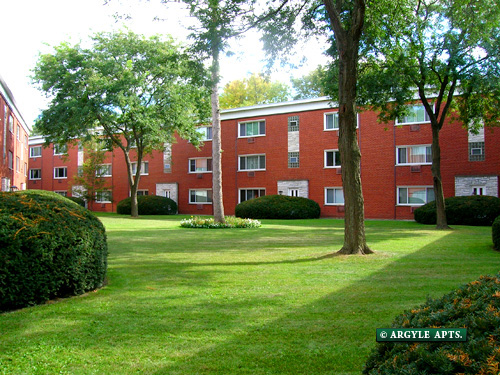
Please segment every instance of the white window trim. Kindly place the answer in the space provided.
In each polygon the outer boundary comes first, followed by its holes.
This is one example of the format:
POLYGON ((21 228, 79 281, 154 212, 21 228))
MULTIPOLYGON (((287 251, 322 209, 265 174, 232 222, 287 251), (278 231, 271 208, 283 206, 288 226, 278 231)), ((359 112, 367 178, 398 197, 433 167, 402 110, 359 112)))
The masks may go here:
POLYGON ((396 205, 399 206, 414 207, 418 206, 422 206, 428 203, 429 203, 427 195, 427 189, 431 189, 435 188, 431 185, 412 185, 410 186, 397 186, 396 191, 396 205), (399 203, 399 189, 401 189, 402 188, 410 189, 421 188, 425 188, 426 190, 426 202, 424 203, 399 203))
POLYGON ((341 190, 343 193, 343 188, 341 187, 325 187, 324 190, 324 204, 328 206, 344 206, 345 204, 345 199, 343 203, 328 203, 327 200, 327 190, 332 189, 337 190, 341 190))
POLYGON ((265 118, 261 119, 260 119, 245 121, 238 122, 238 138, 249 138, 262 137, 266 136, 267 130, 267 122, 265 118), (241 135, 240 132, 241 127, 239 126, 242 124, 255 123, 255 122, 259 123, 259 132, 260 130, 260 122, 264 122, 265 130, 266 131, 264 134, 252 135, 246 136, 248 135, 241 135))
MULTIPOLYGON (((140 175, 142 176, 146 176, 149 175, 149 161, 142 161, 141 164, 141 171, 140 175), (146 174, 144 171, 144 165, 147 164, 148 164, 148 171, 146 174)), ((135 169, 136 167, 137 168, 137 162, 131 162, 132 169, 132 172, 134 176, 135 176, 137 169, 134 170, 133 171, 134 167, 132 165, 136 165, 135 169)))
POLYGON ((406 145, 396 146, 396 156, 395 154, 396 160, 396 166, 402 166, 421 165, 432 165, 432 160, 431 162, 415 163, 408 163, 410 162, 404 163, 399 163, 398 160, 399 149, 404 148, 409 149, 407 148, 418 147, 432 147, 432 145, 430 144, 420 144, 416 145, 406 145))
MULTIPOLYGON (((427 124, 429 124, 431 123, 430 119, 426 121, 420 122, 419 121, 415 122, 399 122, 399 118, 396 118, 395 120, 395 124, 396 126, 405 125, 427 124)), ((422 104, 414 103, 416 104, 411 104, 408 106, 414 107, 418 106, 423 107, 423 104, 422 104)), ((429 117, 426 111, 425 113, 425 116, 429 117)), ((432 106, 433 106, 434 109, 434 103, 432 106)), ((424 107, 424 110, 425 112, 425 108, 424 107)))
POLYGON ((42 157, 42 146, 31 146, 30 149, 30 158, 37 158, 42 157), (40 155, 35 155, 37 156, 32 155, 31 149, 32 150, 34 149, 40 149, 40 155))
POLYGON ((54 167, 54 174, 53 172, 54 179, 67 179, 68 172, 67 171, 67 167, 54 167), (66 171, 66 176, 64 177, 56 177, 56 170, 59 169, 65 169, 66 171))
POLYGON ((241 157, 263 156, 266 157, 266 154, 250 154, 246 155, 238 155, 238 171, 241 172, 261 171, 265 171, 267 167, 267 157, 266 160, 266 168, 254 169, 241 169, 241 157))
POLYGON ((331 149, 329 150, 324 150, 324 168, 329 169, 337 169, 341 168, 341 165, 337 166, 327 166, 327 156, 326 158, 327 152, 339 152, 339 150, 337 149, 331 149))
POLYGON ((245 190, 264 190, 264 197, 267 193, 266 188, 262 187, 250 187, 246 188, 239 188, 238 191, 238 203, 241 203, 241 191, 245 190))
MULTIPOLYGON (((338 128, 334 128, 328 129, 327 126, 327 119, 326 121, 327 115, 337 114, 337 117, 339 113, 338 111, 334 111, 332 112, 325 112, 323 115, 324 125, 323 130, 326 131, 339 131, 339 126, 338 128)), ((358 130, 359 126, 359 113, 356 113, 356 127, 358 130)), ((340 127, 340 124, 339 125, 340 127)))
POLYGON ((197 132, 200 129, 205 129, 205 133, 202 139, 200 140, 203 142, 208 142, 213 140, 213 127, 212 125, 206 126, 201 126, 197 128, 197 132), (212 138, 207 138, 206 134, 207 130, 207 128, 211 128, 212 129, 211 132, 212 138))
MULTIPOLYGON (((98 203, 104 204, 107 203, 112 203, 112 201, 110 200, 98 200, 99 198, 98 199, 99 194, 106 193, 104 192, 110 193, 111 197, 112 195, 112 194, 111 190, 105 190, 101 192, 96 192, 95 198, 95 202, 98 203)), ((102 194, 101 197, 102 199, 102 194)))
MULTIPOLYGON (((189 189, 189 204, 194 204, 196 205, 201 204, 205 204, 212 205, 213 202, 192 202, 191 199, 191 192, 194 191, 212 191, 212 189, 208 189, 199 188, 195 189, 189 189)), ((213 194, 212 196, 212 201, 213 199, 213 194)))
POLYGON ((111 163, 107 163, 105 164, 100 164, 99 167, 109 166, 110 168, 106 171, 111 173, 108 174, 103 174, 99 176, 102 177, 112 177, 112 165, 111 163))
POLYGON ((204 159, 208 160, 212 160, 212 157, 199 157, 195 158, 189 158, 188 161, 188 173, 192 174, 211 173, 213 172, 213 163, 212 166, 212 170, 208 171, 192 171, 190 170, 191 164, 191 160, 202 160, 204 159))
POLYGON ((41 168, 33 168, 35 169, 30 169, 29 172, 29 180, 41 180, 41 177, 37 178, 32 178, 32 174, 31 171, 35 171, 36 170, 40 171, 40 177, 41 175, 41 168))
POLYGON ((68 151, 67 146, 66 144, 66 146, 62 146, 62 148, 66 148, 66 150, 62 152, 59 152, 59 150, 57 150, 56 149, 57 146, 55 144, 53 148, 54 156, 66 155, 68 151), (55 152, 57 151, 57 153, 55 152))

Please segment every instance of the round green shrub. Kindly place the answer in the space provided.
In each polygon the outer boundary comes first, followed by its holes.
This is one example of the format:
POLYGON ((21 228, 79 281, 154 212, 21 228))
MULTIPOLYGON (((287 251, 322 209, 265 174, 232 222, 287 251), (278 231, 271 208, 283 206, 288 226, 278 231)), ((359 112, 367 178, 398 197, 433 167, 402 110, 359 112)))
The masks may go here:
POLYGON ((378 374, 497 374, 500 355, 500 273, 495 276, 484 276, 446 295, 439 299, 429 300, 424 305, 398 316, 393 323, 392 328, 467 328, 467 342, 388 342, 378 343, 376 347, 367 360, 363 373, 371 375, 378 374))
MULTIPOLYGON (((160 196, 150 195, 145 196, 138 196, 138 215, 173 215, 177 213, 177 206, 176 202, 169 198, 164 197, 160 196)), ((122 214, 131 215, 131 199, 130 197, 120 201, 117 205, 117 213, 122 214)))
MULTIPOLYGON (((461 196, 459 197, 451 197, 445 199, 446 212, 447 224, 454 225, 487 226, 491 226, 496 217, 500 215, 500 198, 489 196, 461 196)), ((415 221, 424 224, 436 224, 436 203, 433 201, 415 210, 414 215, 415 221)))
POLYGON ((320 215, 320 208, 319 204, 312 200, 306 198, 281 195, 269 195, 252 199, 243 202, 237 205, 235 211, 235 216, 243 218, 260 219, 301 219, 318 218, 320 215))
POLYGON ((107 246, 105 230, 99 219, 88 210, 69 200, 55 193, 36 191, 23 191, 14 193, 0 193, 0 311, 6 311, 42 303, 54 298, 77 295, 102 286, 105 279, 107 264, 107 246))
POLYGON ((496 249, 500 251, 500 216, 498 216, 495 220, 492 225, 492 237, 495 250, 496 249))

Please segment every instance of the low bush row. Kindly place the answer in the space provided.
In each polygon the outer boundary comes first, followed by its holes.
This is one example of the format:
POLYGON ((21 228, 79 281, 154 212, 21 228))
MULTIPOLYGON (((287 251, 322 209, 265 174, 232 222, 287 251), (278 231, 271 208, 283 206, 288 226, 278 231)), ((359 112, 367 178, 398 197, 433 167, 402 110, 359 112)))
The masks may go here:
POLYGON ((237 205, 235 211, 235 216, 243 218, 260 219, 300 219, 319 218, 320 214, 320 206, 314 201, 310 199, 299 197, 295 197, 280 195, 268 195, 262 197, 251 199, 243 202, 237 205))
MULTIPOLYGON (((445 198, 446 216, 448 224, 453 225, 491 226, 493 222, 500 214, 500 198, 489 196, 461 196, 457 197, 445 198)), ((424 224, 436 224, 436 203, 433 201, 415 210, 414 215, 415 221, 424 224)))
MULTIPOLYGON (((153 195, 149 195, 145 196, 138 196, 138 215, 173 215, 177 213, 177 206, 176 202, 169 198, 153 195)), ((117 203, 117 213, 120 214, 131 215, 131 198, 127 198, 117 203)))

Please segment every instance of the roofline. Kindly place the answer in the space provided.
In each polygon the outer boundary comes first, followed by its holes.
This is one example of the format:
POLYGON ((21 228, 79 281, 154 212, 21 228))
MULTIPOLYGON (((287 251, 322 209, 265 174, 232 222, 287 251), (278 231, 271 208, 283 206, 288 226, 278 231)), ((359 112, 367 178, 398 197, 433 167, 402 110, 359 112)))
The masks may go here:
POLYGON ((7 103, 16 116, 17 119, 22 125, 24 127, 28 134, 32 131, 31 126, 28 125, 24 119, 16 103, 14 96, 12 92, 5 81, 0 74, 0 93, 5 99, 7 103))
POLYGON ((252 117, 260 116, 264 116, 297 112, 335 108, 336 104, 332 102, 330 98, 325 96, 311 99, 304 99, 278 103, 262 104, 253 106, 230 109, 221 110, 221 121, 227 120, 252 117))

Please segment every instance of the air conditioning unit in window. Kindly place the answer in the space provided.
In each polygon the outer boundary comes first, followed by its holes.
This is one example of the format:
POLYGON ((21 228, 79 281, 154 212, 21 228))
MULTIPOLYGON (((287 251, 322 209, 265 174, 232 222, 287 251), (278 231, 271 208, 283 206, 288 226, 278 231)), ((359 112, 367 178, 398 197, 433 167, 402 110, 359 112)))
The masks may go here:
POLYGON ((415 125, 410 125, 410 131, 412 132, 416 132, 420 131, 420 125, 418 124, 413 124, 415 125))
POLYGON ((341 175, 342 173, 342 169, 341 168, 337 168, 336 170, 336 174, 341 175))
POLYGON ((199 204, 198 203, 197 208, 198 210, 202 210, 204 206, 205 205, 199 204))
POLYGON ((337 207, 337 212, 338 212, 340 213, 345 212, 345 206, 342 205, 337 207))
POLYGON ((247 173, 248 177, 255 177, 255 173, 256 172, 252 171, 247 173))
POLYGON ((197 173, 197 178, 200 179, 204 178, 203 177, 203 174, 199 173, 198 175, 197 173))
POLYGON ((248 143, 254 143, 255 142, 255 138, 253 137, 249 137, 251 138, 247 138, 248 143))
POLYGON ((414 165, 416 166, 411 166, 410 169, 412 173, 417 173, 421 172, 421 166, 419 165, 414 165))

